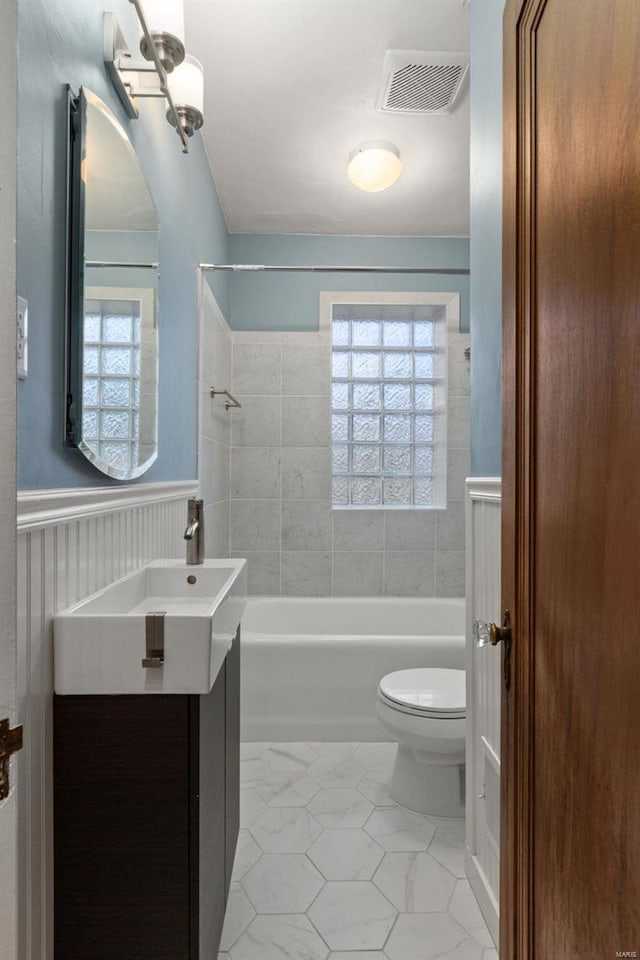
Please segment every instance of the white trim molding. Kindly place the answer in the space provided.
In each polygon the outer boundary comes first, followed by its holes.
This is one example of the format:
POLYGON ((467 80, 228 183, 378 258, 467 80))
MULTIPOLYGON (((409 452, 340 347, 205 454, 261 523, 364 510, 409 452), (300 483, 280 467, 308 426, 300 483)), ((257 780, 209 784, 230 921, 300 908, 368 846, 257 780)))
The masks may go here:
POLYGON ((133 484, 121 486, 50 489, 18 492, 17 533, 45 528, 60 523, 100 516, 105 514, 152 504, 184 499, 197 494, 198 485, 196 480, 133 484))
POLYGON ((500 715, 502 682, 500 650, 489 646, 479 649, 473 644, 472 630, 474 618, 501 622, 501 478, 467 478, 466 485, 466 605, 467 616, 466 659, 467 684, 466 843, 466 873, 494 941, 498 944, 499 879, 500 761, 500 715))

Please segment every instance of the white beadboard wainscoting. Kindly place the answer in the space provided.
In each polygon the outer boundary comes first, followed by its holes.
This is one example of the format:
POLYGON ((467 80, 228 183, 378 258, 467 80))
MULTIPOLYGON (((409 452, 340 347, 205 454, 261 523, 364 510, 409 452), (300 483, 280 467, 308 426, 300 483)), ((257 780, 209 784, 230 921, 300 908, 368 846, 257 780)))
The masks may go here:
POLYGON ((466 514, 467 712, 466 815, 466 871, 495 943, 498 944, 500 786, 501 649, 488 646, 478 649, 473 642, 472 628, 475 618, 501 623, 501 482, 499 478, 470 478, 466 484, 466 514))
POLYGON ((26 492, 18 494, 17 590, 18 637, 18 721, 23 724, 25 741, 18 776, 20 871, 20 957, 24 960, 50 960, 53 956, 52 735, 53 654, 52 619, 57 612, 156 558, 176 558, 184 554, 183 532, 186 520, 188 497, 197 494, 196 481, 26 492))

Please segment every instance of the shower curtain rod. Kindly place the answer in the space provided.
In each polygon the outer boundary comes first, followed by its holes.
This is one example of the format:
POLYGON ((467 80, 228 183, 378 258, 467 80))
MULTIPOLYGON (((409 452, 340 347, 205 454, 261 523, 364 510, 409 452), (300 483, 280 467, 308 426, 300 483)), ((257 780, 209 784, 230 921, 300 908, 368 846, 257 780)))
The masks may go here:
POLYGON ((467 268, 439 268, 417 267, 403 267, 364 265, 274 265, 252 264, 224 264, 200 263, 199 267, 204 271, 259 272, 289 272, 300 273, 304 272, 319 273, 369 273, 402 274, 464 275, 469 275, 471 271, 467 268))

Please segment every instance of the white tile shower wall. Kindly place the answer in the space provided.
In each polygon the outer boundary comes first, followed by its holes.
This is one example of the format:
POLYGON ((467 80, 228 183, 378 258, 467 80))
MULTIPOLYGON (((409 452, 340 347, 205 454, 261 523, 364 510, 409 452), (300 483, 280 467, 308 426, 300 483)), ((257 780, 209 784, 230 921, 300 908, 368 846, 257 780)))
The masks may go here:
POLYGON ((468 334, 448 331, 448 507, 445 511, 385 510, 332 510, 330 499, 330 341, 328 333, 233 333, 232 390, 242 402, 242 409, 233 412, 231 434, 230 515, 230 553, 249 559, 249 593, 276 595, 330 595, 463 596, 465 571, 464 484, 469 468, 469 363, 463 352, 469 344, 468 334))
MULTIPOLYGON (((231 449, 231 413, 225 409, 225 397, 219 396, 212 398, 210 394, 211 387, 231 390, 231 363, 232 347, 231 332, 206 282, 202 281, 200 308, 200 351, 199 384, 200 407, 199 460, 198 470, 200 495, 205 502, 205 551, 207 557, 225 557, 229 555, 229 480, 231 449)), ((246 470, 247 482, 251 490, 251 471, 246 470)))
POLYGON ((53 953, 52 767, 53 617, 57 612, 151 560, 162 557, 181 557, 185 554, 183 536, 188 496, 195 494, 195 483, 168 483, 101 489, 104 499, 100 502, 100 490, 50 491, 19 495, 17 558, 18 660, 18 686, 19 722, 24 725, 25 745, 19 771, 19 839, 20 849, 19 880, 26 916, 20 919, 24 938, 20 953, 24 960, 51 960, 53 953))

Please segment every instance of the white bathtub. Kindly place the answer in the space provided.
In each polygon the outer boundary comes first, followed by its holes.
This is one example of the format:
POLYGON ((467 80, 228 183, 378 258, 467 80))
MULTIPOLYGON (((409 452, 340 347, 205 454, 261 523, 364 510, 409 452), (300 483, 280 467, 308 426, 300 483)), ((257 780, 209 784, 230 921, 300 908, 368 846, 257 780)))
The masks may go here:
POLYGON ((289 741, 306 740, 386 740, 376 718, 376 695, 379 678, 394 670, 415 667, 439 667, 464 668, 465 599, 335 598, 249 598, 241 626, 242 684, 241 711, 243 740, 289 741))

